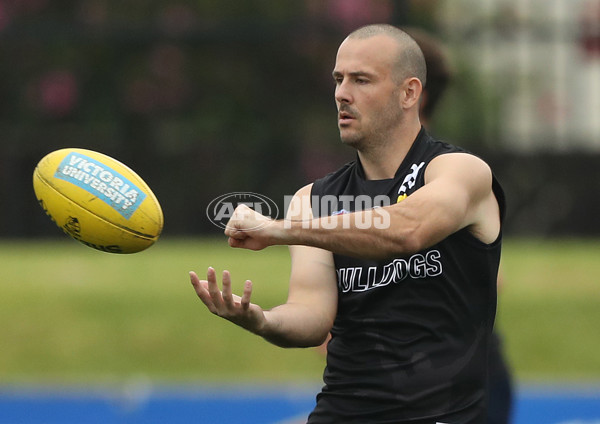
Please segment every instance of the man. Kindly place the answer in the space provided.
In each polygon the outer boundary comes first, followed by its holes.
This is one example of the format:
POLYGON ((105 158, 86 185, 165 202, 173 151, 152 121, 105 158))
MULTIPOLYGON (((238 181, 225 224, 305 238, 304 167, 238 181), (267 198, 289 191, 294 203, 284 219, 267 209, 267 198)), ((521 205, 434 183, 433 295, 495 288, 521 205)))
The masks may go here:
POLYGON ((287 303, 266 311, 251 302, 252 283, 247 280, 241 297, 232 294, 230 273, 223 271, 221 292, 213 268, 209 268, 206 280, 200 280, 194 272, 189 273, 197 294, 210 311, 284 348, 321 345, 331 331, 323 388, 307 423, 400 423, 423 424, 448 423, 484 423, 487 349, 495 312, 496 294, 495 288, 500 252, 503 195, 488 166, 482 160, 453 146, 433 140, 423 129, 419 120, 419 104, 426 72, 423 54, 414 40, 401 30, 388 25, 370 25, 351 33, 339 47, 333 73, 341 141, 357 150, 357 160, 296 192, 285 220, 274 221, 240 205, 225 230, 230 246, 258 250, 274 244, 289 244, 292 264, 287 303))
MULTIPOLYGON (((453 73, 445 53, 439 41, 424 31, 417 28, 404 29, 417 43, 423 52, 427 68, 427 85, 424 90, 420 108, 420 121, 426 129, 436 109, 438 103, 453 77, 453 73)), ((508 424, 511 420, 513 390, 512 389, 512 377, 502 349, 502 340, 499 332, 493 331, 490 347, 490 354, 488 362, 488 371, 487 420, 487 424, 508 424)), ((502 285, 499 273, 498 286, 502 285)))
MULTIPOLYGON (((439 40, 428 33, 418 28, 403 28, 416 42, 423 53, 426 64, 426 79, 427 83, 422 93, 419 109, 420 122, 427 129, 440 101, 453 77, 453 71, 446 54, 439 40)), ((487 424, 509 424, 512 406, 512 384, 510 372, 502 351, 501 339, 498 333, 494 330, 490 346, 490 356, 488 361, 489 387, 487 398, 487 424)), ((318 348, 319 352, 325 353, 328 340, 318 348)))

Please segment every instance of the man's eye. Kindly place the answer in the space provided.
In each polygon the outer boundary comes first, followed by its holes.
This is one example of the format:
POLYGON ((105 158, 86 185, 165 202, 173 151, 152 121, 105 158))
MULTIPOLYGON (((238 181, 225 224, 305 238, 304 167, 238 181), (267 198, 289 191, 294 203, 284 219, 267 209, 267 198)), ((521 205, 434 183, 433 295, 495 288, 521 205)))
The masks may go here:
POLYGON ((368 82, 368 80, 361 78, 357 78, 356 81, 357 84, 367 84, 368 82))

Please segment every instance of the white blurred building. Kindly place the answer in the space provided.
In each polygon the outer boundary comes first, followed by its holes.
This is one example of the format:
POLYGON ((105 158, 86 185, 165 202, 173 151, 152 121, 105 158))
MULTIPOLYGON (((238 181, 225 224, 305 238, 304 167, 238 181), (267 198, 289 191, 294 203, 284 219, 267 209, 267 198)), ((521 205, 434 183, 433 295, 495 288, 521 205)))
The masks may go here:
POLYGON ((495 119, 500 119, 500 137, 504 147, 517 152, 546 151, 579 151, 600 152, 600 0, 441 0, 439 21, 453 51, 463 57, 483 79, 484 86, 500 99, 499 108, 488 113, 500 114, 495 119))

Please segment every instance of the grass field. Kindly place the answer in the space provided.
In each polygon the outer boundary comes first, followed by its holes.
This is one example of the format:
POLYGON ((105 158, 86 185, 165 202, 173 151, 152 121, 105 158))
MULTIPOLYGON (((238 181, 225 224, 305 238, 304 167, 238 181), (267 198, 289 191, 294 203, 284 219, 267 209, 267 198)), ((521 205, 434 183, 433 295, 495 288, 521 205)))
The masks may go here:
MULTIPOLYGON (((280 382, 294 380, 313 382, 321 379, 323 360, 314 350, 277 348, 209 313, 197 298, 188 280, 187 271, 194 270, 202 273, 211 264, 219 271, 230 269, 236 288, 248 277, 255 285, 254 301, 267 309, 286 299, 289 262, 287 247, 270 248, 260 253, 230 249, 223 238, 190 240, 162 240, 147 251, 133 255, 114 255, 98 252, 65 238, 58 241, 0 241, 0 321, 0 381, 4 384, 44 384, 119 383, 137 378, 161 382, 280 382)), ((504 283, 501 292, 498 321, 514 373, 522 381, 600 381, 600 282, 600 241, 535 241, 507 240, 503 256, 504 283)))

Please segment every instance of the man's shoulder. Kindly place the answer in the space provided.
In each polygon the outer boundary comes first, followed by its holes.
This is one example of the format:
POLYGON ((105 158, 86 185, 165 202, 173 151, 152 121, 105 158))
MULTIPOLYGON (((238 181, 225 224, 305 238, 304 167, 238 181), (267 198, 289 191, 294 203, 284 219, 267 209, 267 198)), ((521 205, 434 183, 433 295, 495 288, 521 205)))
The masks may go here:
POLYGON ((322 188, 331 186, 346 182, 355 171, 357 164, 356 159, 343 165, 338 169, 314 181, 313 186, 313 194, 320 194, 322 188))
POLYGON ((423 150, 435 156, 442 154, 449 153, 465 153, 472 154, 472 153, 458 145, 435 137, 426 132, 423 135, 421 146, 423 150))

